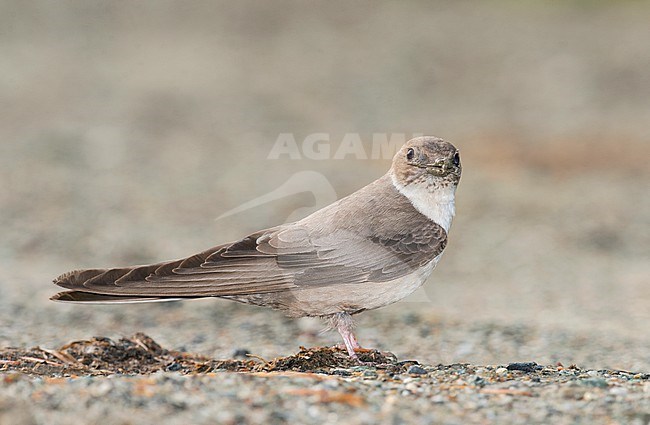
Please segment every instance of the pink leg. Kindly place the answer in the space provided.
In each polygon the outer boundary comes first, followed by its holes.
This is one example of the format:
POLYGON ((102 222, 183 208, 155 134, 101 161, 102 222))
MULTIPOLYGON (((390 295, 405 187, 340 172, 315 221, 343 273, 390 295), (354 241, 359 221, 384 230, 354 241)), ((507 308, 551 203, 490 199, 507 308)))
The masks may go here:
POLYGON ((354 324, 351 316, 346 313, 339 313, 332 315, 329 319, 331 328, 336 328, 342 337, 346 348, 351 358, 358 358, 354 350, 361 348, 353 332, 354 324))

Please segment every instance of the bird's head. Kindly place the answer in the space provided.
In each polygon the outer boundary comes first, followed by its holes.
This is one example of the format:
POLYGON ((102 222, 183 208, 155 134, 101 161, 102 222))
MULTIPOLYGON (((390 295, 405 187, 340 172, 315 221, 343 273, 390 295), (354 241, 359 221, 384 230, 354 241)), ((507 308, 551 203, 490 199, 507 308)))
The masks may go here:
POLYGON ((446 187, 456 187, 460 179, 462 170, 459 152, 454 145, 439 138, 430 136, 425 136, 412 139, 405 143, 394 157, 391 171, 396 182, 404 187, 414 184, 418 185, 423 184, 433 188, 446 187))

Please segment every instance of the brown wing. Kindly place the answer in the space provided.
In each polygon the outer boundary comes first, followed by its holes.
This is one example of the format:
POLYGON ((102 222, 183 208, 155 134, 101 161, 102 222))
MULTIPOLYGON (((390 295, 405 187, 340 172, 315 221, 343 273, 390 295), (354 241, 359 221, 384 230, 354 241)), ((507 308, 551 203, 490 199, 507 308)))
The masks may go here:
POLYGON ((125 268, 74 271, 63 275, 55 280, 56 285, 75 291, 118 296, 165 297, 192 297, 248 295, 284 291, 314 285, 328 285, 372 281, 379 282, 391 280, 405 275, 431 260, 442 252, 446 243, 446 235, 442 227, 428 221, 424 226, 417 225, 414 232, 401 232, 365 237, 351 230, 340 230, 327 234, 311 231, 303 225, 292 224, 256 233, 234 243, 216 247, 185 259, 151 265, 125 268))
POLYGON ((293 227, 260 239, 256 250, 275 255, 278 266, 283 269, 295 271, 295 284, 299 287, 317 285, 333 285, 341 283, 369 282, 382 282, 396 279, 412 272, 441 254, 445 247, 447 239, 444 229, 431 221, 427 221, 421 225, 416 226, 413 231, 406 230, 369 236, 359 235, 354 229, 340 230, 325 234, 311 234, 303 227, 293 227))

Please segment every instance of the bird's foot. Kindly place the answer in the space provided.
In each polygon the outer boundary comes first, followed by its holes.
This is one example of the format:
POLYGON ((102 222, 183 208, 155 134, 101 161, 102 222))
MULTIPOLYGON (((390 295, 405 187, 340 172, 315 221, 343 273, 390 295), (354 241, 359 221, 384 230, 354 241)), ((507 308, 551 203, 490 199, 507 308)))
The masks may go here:
MULTIPOLYGON (((365 353, 374 351, 371 349, 361 347, 357 345, 357 347, 353 346, 353 351, 355 354, 358 353, 365 353)), ((348 348, 345 343, 339 343, 334 346, 335 348, 348 351, 348 354, 351 354, 348 349, 348 348)))
POLYGON ((358 353, 361 354, 366 353, 370 353, 374 351, 373 349, 364 348, 359 346, 355 347, 353 347, 351 352, 348 348, 345 343, 341 343, 336 345, 335 344, 335 348, 348 351, 348 354, 350 358, 357 360, 361 363, 365 363, 367 362, 362 362, 359 358, 358 353))
POLYGON ((370 363, 362 362, 359 358, 358 354, 369 353, 373 351, 372 349, 361 348, 353 332, 354 325, 351 316, 346 313, 338 313, 330 317, 330 325, 338 330, 343 340, 343 344, 339 344, 338 347, 346 349, 350 358, 357 361, 361 364, 366 365, 373 365, 370 363))

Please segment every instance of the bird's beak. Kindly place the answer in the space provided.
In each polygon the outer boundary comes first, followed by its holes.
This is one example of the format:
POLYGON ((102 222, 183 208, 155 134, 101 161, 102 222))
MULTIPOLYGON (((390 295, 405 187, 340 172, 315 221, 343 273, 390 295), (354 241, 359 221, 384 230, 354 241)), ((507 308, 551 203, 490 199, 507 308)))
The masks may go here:
POLYGON ((428 173, 437 176, 443 176, 448 174, 452 172, 457 168, 453 163, 451 159, 445 160, 440 160, 433 163, 425 164, 424 168, 426 169, 428 173))

